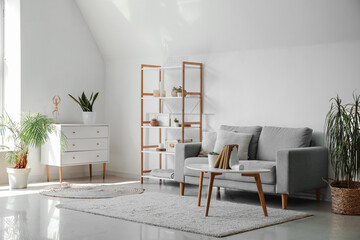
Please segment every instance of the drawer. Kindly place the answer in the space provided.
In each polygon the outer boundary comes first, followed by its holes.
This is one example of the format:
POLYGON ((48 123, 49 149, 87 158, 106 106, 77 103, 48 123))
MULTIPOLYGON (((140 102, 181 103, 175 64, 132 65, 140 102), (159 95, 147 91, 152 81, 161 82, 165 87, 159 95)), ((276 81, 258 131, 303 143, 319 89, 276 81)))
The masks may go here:
POLYGON ((88 139, 67 139, 67 146, 66 151, 77 151, 96 150, 104 150, 108 149, 108 139, 106 138, 99 138, 101 139, 94 138, 90 138, 88 139))
POLYGON ((107 150, 103 150, 101 151, 94 151, 74 152, 66 152, 62 154, 62 158, 61 163, 63 165, 77 165, 94 163, 103 162, 107 162, 108 160, 108 152, 107 150))
POLYGON ((61 131, 65 134, 68 139, 77 138, 104 138, 108 137, 108 127, 106 126, 90 126, 86 127, 70 126, 62 126, 61 131))

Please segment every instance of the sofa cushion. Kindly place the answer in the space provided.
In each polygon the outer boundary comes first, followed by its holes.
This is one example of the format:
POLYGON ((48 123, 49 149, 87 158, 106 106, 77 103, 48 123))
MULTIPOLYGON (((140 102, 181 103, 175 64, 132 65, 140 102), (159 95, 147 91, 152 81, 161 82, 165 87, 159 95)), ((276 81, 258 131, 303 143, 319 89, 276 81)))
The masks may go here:
POLYGON ((290 128, 274 127, 264 126, 260 135, 258 146, 257 157, 258 160, 262 160, 275 161, 276 159, 276 155, 279 150, 293 148, 309 147, 310 145, 313 130, 309 128, 290 128))
POLYGON ((262 131, 262 127, 260 126, 235 126, 221 125, 220 128, 220 130, 237 132, 240 133, 246 133, 251 134, 253 135, 249 145, 248 156, 249 154, 249 159, 256 159, 257 150, 258 146, 258 143, 261 131, 262 131))
POLYGON ((215 132, 203 132, 202 141, 201 145, 202 143, 200 154, 199 152, 199 157, 207 157, 209 152, 213 152, 214 150, 215 145, 217 136, 217 133, 215 132))
POLYGON ((217 134, 216 143, 215 142, 214 152, 216 152, 220 154, 223 149, 225 145, 237 144, 238 146, 238 154, 237 152, 238 159, 242 160, 246 160, 249 158, 248 155, 248 151, 250 140, 251 142, 252 135, 250 134, 239 133, 226 131, 219 130, 217 134))
MULTIPOLYGON (((238 162, 244 165, 244 169, 270 169, 270 173, 264 173, 260 175, 262 183, 267 184, 276 184, 276 162, 269 161, 247 160, 242 160, 238 162)), ((191 158, 186 158, 184 166, 184 175, 189 176, 200 177, 200 172, 198 171, 188 169, 187 166, 190 164, 208 164, 208 161, 206 157, 195 157, 191 158)), ((255 182, 254 177, 245 177, 238 173, 231 173, 229 174, 224 174, 215 177, 218 179, 223 179, 235 181, 246 182, 255 182)), ((208 177, 208 174, 205 174, 204 177, 208 177)))

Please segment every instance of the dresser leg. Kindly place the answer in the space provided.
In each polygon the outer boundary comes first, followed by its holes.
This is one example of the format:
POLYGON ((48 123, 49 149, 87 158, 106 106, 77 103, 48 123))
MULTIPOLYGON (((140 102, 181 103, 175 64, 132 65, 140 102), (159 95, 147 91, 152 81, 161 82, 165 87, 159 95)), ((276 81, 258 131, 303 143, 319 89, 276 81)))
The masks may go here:
POLYGON ((62 167, 59 167, 59 173, 60 183, 62 183, 62 167))
POLYGON ((47 178, 47 182, 49 182, 49 165, 46 165, 47 178))
POLYGON ((89 164, 89 167, 90 179, 92 178, 92 164, 89 164))
POLYGON ((103 179, 105 179, 106 163, 103 163, 103 179))

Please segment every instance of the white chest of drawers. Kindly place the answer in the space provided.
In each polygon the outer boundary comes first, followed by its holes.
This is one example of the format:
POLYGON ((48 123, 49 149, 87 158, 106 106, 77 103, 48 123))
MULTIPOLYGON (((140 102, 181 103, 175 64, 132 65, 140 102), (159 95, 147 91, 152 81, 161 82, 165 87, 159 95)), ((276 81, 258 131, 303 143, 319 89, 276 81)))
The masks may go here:
POLYGON ((50 135, 48 140, 41 148, 41 162, 47 166, 47 179, 49 182, 49 166, 55 166, 59 167, 60 178, 60 182, 62 182, 62 166, 89 165, 90 177, 92 177, 92 164, 103 164, 103 178, 105 178, 105 173, 106 165, 109 161, 109 125, 103 124, 88 125, 78 124, 55 124, 56 132, 50 135), (61 153, 61 141, 60 130, 66 135, 66 151, 61 153))

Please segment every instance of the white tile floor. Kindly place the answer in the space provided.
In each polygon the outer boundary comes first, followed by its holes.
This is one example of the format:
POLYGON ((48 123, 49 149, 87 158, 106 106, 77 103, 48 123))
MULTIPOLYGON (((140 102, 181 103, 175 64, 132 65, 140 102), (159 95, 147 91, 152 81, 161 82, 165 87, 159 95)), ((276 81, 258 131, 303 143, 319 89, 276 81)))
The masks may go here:
MULTIPOLYGON (((55 207, 59 202, 73 201, 69 199, 50 198, 38 194, 37 191, 50 183, 30 184, 29 189, 23 190, 9 191, 7 186, 0 187, 0 239, 8 240, 27 239, 123 239, 128 240, 133 239, 138 240, 164 239, 169 240, 174 239, 178 240, 191 239, 213 239, 205 236, 131 222, 69 210, 59 209, 55 207)), ((313 213, 314 217, 286 223, 231 236, 223 239, 299 239, 303 240, 328 239, 360 239, 360 216, 349 216, 337 215, 330 212, 331 204, 326 202, 317 203, 316 201, 289 198, 288 208, 313 213)), ((220 192, 214 191, 213 196, 216 200, 236 202, 245 202, 249 204, 259 204, 257 195, 253 193, 221 189, 220 192)), ((152 184, 156 191, 166 192, 172 194, 179 194, 179 184, 168 182, 159 185, 157 181, 151 181, 144 184, 152 184)), ((268 207, 281 207, 280 197, 265 195, 268 207)), ((197 196, 197 187, 186 185, 185 195, 197 196)), ((122 182, 135 180, 108 176, 105 182, 122 182)), ((70 179, 69 182, 80 183, 90 182, 88 178, 70 179)), ((102 178, 94 177, 91 182, 103 182, 102 178)))

